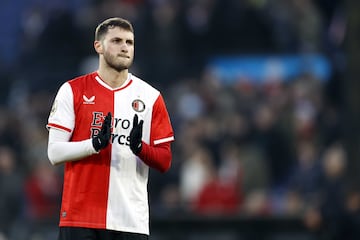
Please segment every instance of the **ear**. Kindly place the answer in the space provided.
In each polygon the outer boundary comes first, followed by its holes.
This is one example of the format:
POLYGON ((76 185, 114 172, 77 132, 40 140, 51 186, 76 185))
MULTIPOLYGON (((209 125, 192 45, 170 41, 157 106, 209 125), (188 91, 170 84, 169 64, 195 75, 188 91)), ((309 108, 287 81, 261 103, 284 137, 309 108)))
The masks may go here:
POLYGON ((102 54, 103 53, 103 49, 101 41, 94 41, 94 47, 96 51, 98 54, 102 54))

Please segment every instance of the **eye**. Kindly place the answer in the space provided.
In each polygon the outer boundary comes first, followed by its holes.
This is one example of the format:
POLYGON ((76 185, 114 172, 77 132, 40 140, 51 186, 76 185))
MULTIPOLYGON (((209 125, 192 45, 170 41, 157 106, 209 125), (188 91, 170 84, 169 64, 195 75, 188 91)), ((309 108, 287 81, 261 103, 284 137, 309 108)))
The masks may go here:
POLYGON ((129 45, 134 45, 134 41, 132 40, 128 40, 125 42, 129 45))

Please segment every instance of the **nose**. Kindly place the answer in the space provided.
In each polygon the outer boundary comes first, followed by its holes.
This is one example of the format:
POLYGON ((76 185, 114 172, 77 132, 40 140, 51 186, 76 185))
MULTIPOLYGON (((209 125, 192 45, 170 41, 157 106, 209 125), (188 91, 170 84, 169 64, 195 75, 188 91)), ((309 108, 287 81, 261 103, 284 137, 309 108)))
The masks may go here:
POLYGON ((124 42, 121 46, 121 51, 124 52, 128 52, 128 45, 125 43, 124 42))
POLYGON ((123 44, 125 45, 122 47, 122 52, 129 53, 133 51, 132 48, 133 48, 132 45, 127 44, 123 44))

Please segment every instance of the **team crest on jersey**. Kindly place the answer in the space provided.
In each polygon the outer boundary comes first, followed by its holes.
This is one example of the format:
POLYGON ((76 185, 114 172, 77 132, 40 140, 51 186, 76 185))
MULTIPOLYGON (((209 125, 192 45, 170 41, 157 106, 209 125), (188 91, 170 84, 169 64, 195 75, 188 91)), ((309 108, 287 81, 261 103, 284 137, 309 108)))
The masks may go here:
POLYGON ((95 101, 94 103, 95 99, 95 96, 91 96, 89 99, 87 96, 83 95, 83 98, 84 102, 82 103, 87 104, 95 104, 95 101))
POLYGON ((132 103, 132 108, 137 112, 143 112, 145 109, 145 105, 143 101, 139 99, 135 99, 132 103))

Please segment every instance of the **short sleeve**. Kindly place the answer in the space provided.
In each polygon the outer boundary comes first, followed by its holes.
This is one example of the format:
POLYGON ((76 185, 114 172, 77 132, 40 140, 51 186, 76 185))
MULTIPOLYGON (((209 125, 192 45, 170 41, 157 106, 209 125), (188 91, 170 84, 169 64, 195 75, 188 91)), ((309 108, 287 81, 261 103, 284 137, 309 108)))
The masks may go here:
POLYGON ((154 104, 152 115, 151 136, 151 142, 154 146, 161 143, 174 141, 174 136, 173 129, 171 123, 165 103, 163 98, 161 94, 157 99, 154 104))
POLYGON ((75 123, 74 105, 73 101, 74 98, 72 89, 69 83, 65 82, 59 89, 53 103, 51 111, 49 115, 48 121, 47 128, 55 128, 72 133, 75 123))

